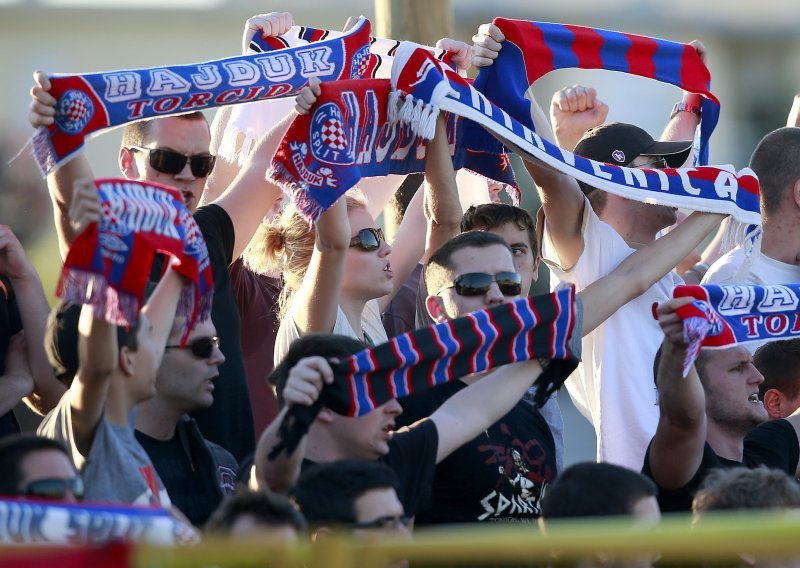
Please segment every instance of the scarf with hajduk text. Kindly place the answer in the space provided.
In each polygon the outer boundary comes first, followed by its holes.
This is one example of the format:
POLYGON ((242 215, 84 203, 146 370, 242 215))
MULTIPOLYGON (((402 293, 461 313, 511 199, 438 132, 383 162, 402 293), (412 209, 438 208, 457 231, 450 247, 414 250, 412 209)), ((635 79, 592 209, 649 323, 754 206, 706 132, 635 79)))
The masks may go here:
POLYGON ((695 152, 695 165, 708 164, 708 150, 710 137, 718 121, 720 106, 718 99, 710 92, 710 72, 692 45, 643 36, 574 25, 497 18, 492 22, 506 35, 501 51, 491 66, 482 68, 475 82, 476 88, 518 121, 533 130, 529 101, 525 97, 526 92, 537 79, 554 70, 568 68, 602 69, 632 74, 670 84, 703 97, 701 117, 695 152))
POLYGON ((107 129, 139 120, 261 100, 294 96, 306 83, 311 75, 326 81, 361 77, 369 58, 370 22, 362 17, 352 29, 339 37, 269 53, 240 56, 195 64, 72 75, 55 75, 48 77, 52 86, 49 93, 57 99, 54 124, 40 129, 33 137, 33 153, 43 173, 48 174, 83 148, 85 138, 107 129))
MULTIPOLYGON (((342 195, 362 178, 399 174, 421 173, 425 171, 426 141, 408 125, 390 118, 388 114, 392 91, 389 79, 364 79, 320 84, 321 93, 310 113, 296 117, 288 129, 275 154, 267 177, 282 188, 291 199, 300 213, 310 221, 314 221, 342 195)), ((447 117, 447 136, 455 169, 465 168, 482 176, 516 188, 517 184, 507 155, 502 146, 486 131, 452 114, 447 117)), ((511 197, 518 205, 520 195, 517 190, 511 197)))
POLYGON ((700 353, 701 348, 724 348, 743 343, 755 341, 789 339, 800 336, 800 313, 797 308, 800 301, 800 284, 760 285, 741 284, 713 285, 708 284, 700 286, 677 286, 673 292, 673 298, 686 297, 696 298, 693 302, 675 309, 683 324, 684 340, 688 346, 683 371, 684 378, 700 353))
POLYGON ((57 291, 57 296, 76 303, 92 305, 97 316, 117 325, 131 326, 135 323, 142 305, 154 258, 157 252, 169 255, 173 260, 168 269, 174 270, 188 281, 181 293, 176 315, 187 317, 187 335, 196 321, 210 316, 214 285, 206 243, 193 217, 183 203, 181 194, 175 189, 157 184, 120 179, 98 179, 93 181, 98 191, 101 220, 88 226, 74 240, 64 263, 57 291))
POLYGON ((291 407, 280 426, 278 443, 269 454, 269 459, 274 459, 283 451, 291 455, 323 406, 344 416, 360 416, 372 411, 391 399, 405 397, 469 375, 486 371, 508 364, 537 359, 542 362, 543 369, 536 382, 538 388, 533 403, 539 409, 551 394, 559 389, 580 360, 582 317, 582 305, 572 285, 549 294, 524 298, 394 337, 385 343, 359 352, 344 360, 330 363, 334 373, 334 382, 324 386, 317 400, 312 406, 295 405, 291 407))

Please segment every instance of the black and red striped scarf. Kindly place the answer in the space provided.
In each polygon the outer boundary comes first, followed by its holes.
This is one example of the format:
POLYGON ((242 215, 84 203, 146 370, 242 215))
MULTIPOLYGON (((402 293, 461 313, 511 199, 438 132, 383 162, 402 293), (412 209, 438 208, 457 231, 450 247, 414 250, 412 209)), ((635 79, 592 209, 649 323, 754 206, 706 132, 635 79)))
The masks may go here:
POLYGON ((362 416, 394 398, 404 397, 465 376, 490 370, 507 364, 539 359, 544 368, 536 383, 538 387, 534 403, 538 409, 561 385, 580 361, 580 348, 582 311, 572 286, 549 294, 523 298, 395 337, 383 344, 363 350, 341 361, 330 361, 335 377, 332 384, 325 385, 315 404, 309 407, 297 405, 290 408, 281 425, 279 433, 280 441, 268 455, 271 460, 284 450, 291 455, 323 406, 344 416, 362 416))

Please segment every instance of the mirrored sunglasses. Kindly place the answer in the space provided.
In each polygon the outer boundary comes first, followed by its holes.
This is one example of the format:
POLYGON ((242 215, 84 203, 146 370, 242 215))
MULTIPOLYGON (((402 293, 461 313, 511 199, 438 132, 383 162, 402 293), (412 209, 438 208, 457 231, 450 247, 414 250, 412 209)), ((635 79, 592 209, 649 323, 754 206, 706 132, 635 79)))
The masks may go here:
POLYGON ((496 282, 502 294, 506 296, 513 296, 521 294, 521 274, 514 272, 500 272, 495 275, 479 272, 461 274, 453 280, 453 284, 444 287, 439 290, 437 294, 443 290, 449 288, 453 288, 458 295, 465 296, 478 296, 485 295, 490 289, 493 282, 496 282))
POLYGON ((410 523, 409 517, 405 516, 395 516, 391 515, 378 518, 371 521, 353 523, 351 527, 358 529, 370 529, 393 530, 398 530, 401 526, 408 527, 410 523))
POLYGON ((22 494, 26 496, 52 500, 64 500, 69 492, 78 500, 82 499, 84 495, 84 485, 81 477, 74 477, 72 478, 51 478, 34 481, 28 484, 22 488, 22 494))
POLYGON ((379 249, 381 245, 381 241, 385 240, 382 230, 379 228, 366 228, 361 230, 350 240, 350 247, 358 246, 359 247, 366 251, 373 251, 379 249))
POLYGON ((182 172, 188 160, 193 177, 200 178, 207 177, 211 172, 215 163, 215 156, 206 153, 188 156, 168 149, 152 148, 134 146, 129 149, 139 151, 148 152, 149 156, 149 163, 152 168, 159 172, 171 175, 175 175, 182 172))
POLYGON ((220 338, 215 336, 211 337, 198 337, 182 346, 183 345, 166 345, 165 348, 189 349, 195 357, 202 359, 207 359, 211 357, 214 347, 220 347, 220 338))

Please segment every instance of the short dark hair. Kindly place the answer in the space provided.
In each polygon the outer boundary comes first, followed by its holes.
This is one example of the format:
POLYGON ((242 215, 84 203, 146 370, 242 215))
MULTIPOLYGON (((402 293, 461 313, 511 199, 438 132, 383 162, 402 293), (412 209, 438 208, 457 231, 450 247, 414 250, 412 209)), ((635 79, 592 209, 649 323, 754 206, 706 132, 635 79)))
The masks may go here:
POLYGON ((265 491, 257 491, 241 490, 223 500, 208 520, 205 526, 205 532, 209 534, 222 535, 228 535, 236 521, 243 516, 252 516, 258 524, 274 527, 289 525, 302 534, 307 530, 307 523, 305 518, 295 505, 285 496, 265 491))
POLYGON ((355 501, 366 492, 373 489, 393 488, 397 491, 399 485, 394 471, 383 462, 349 459, 320 464, 315 464, 302 472, 293 494, 307 520, 313 525, 330 524, 350 524, 356 522, 355 501))
POLYGON ((22 468, 22 463, 27 456, 39 451, 52 450, 61 451, 72 463, 72 458, 64 445, 58 441, 53 439, 27 434, 13 434, 0 439, 0 482, 0 495, 18 495, 22 489, 20 485, 24 476, 22 468))
POLYGON ((560 518, 617 516, 632 515, 634 505, 643 498, 657 496, 657 489, 654 483, 643 475, 623 467, 607 463, 584 462, 572 465, 563 471, 548 488, 541 502, 542 516, 545 520, 560 518))
POLYGON ((429 292, 434 291, 441 285, 447 271, 452 268, 452 257, 457 251, 467 248, 485 248, 497 245, 504 247, 513 258, 513 253, 509 246, 503 238, 493 233, 482 231, 468 231, 455 236, 446 242, 431 255, 424 268, 424 279, 429 292))
POLYGON ((754 365, 764 377, 764 381, 759 386, 759 397, 763 400, 765 393, 771 389, 777 390, 786 396, 793 399, 800 395, 800 338, 768 342, 757 349, 753 357, 754 365))
POLYGON ((750 167, 757 175, 759 179, 761 208, 763 213, 773 214, 778 211, 785 194, 789 187, 800 178, 800 128, 794 127, 783 127, 772 132, 763 137, 755 149, 750 160, 750 167))
MULTIPOLYGON (((79 365, 78 344, 78 325, 82 306, 68 301, 63 301, 52 309, 48 317, 45 334, 45 349, 49 362, 56 372, 57 377, 65 386, 69 387, 78 370, 79 365)), ((125 346, 130 350, 134 352, 138 350, 138 340, 137 336, 140 324, 138 317, 136 321, 131 327, 117 326, 117 336, 118 348, 125 346)))
MULTIPOLYGON (((705 385, 707 381, 707 375, 706 368, 708 361, 708 350, 704 349, 701 349, 694 363, 695 369, 702 384, 705 385)), ((653 372, 654 381, 657 387, 658 370, 662 353, 663 344, 659 346, 659 347, 654 357, 653 372)))
MULTIPOLYGON (((142 146, 146 137, 150 130, 154 121, 159 120, 160 117, 157 117, 129 123, 125 126, 123 132, 121 146, 127 148, 137 146, 142 146)), ((187 113, 174 116, 178 118, 186 120, 206 120, 202 112, 198 111, 187 113)))
POLYGON ((477 230, 483 230, 490 231, 501 227, 507 224, 513 224, 520 230, 527 230, 531 250, 536 257, 538 249, 534 217, 525 209, 502 203, 484 203, 486 204, 473 205, 469 207, 462 217, 461 222, 461 232, 477 230))
POLYGON ((354 354, 368 347, 366 343, 345 335, 318 333, 320 334, 307 334, 293 341, 286 354, 278 365, 267 378, 268 383, 275 387, 279 406, 283 407, 284 403, 282 395, 291 370, 302 358, 314 356, 344 358, 354 354))
POLYGON ((709 472, 695 496, 692 507, 696 519, 704 512, 715 510, 767 509, 796 508, 800 507, 800 485, 783 471, 760 466, 752 469, 740 467, 727 469, 716 469, 709 472))

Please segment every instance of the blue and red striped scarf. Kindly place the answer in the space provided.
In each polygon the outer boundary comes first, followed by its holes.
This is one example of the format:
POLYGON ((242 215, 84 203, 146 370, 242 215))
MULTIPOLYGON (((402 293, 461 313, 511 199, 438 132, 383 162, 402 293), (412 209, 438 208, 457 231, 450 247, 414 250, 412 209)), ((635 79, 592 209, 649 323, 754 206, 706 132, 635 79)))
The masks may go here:
POLYGON ((33 137, 33 153, 43 173, 48 174, 82 149, 86 137, 113 127, 144 119, 177 114, 255 101, 293 96, 307 83, 309 76, 318 76, 323 82, 361 77, 370 61, 369 52, 370 22, 362 17, 351 30, 338 37, 271 53, 240 56, 194 64, 71 75, 60 74, 49 77, 52 86, 50 92, 57 100, 55 124, 40 129, 33 137))
POLYGON ((181 194, 175 189, 157 184, 112 178, 95 180, 101 207, 100 222, 91 224, 73 241, 63 267, 57 291, 58 296, 75 303, 92 305, 99 316, 114 324, 130 326, 138 319, 156 252, 165 253, 176 260, 169 267, 190 282, 182 290, 177 313, 188 318, 187 332, 196 320, 209 318, 214 287, 207 247, 202 235, 191 214, 183 203, 181 194))
POLYGON ((490 370, 508 364, 535 359, 542 360, 544 369, 538 379, 534 404, 540 408, 550 395, 561 387, 580 359, 582 307, 572 285, 549 294, 524 298, 394 337, 386 343, 363 350, 340 362, 330 362, 334 373, 334 383, 325 385, 316 402, 310 407, 296 405, 291 407, 280 427, 280 442, 269 454, 270 460, 285 450, 290 456, 323 406, 344 416, 360 416, 372 411, 391 399, 407 396, 465 376, 490 370))
POLYGON ((746 284, 679 286, 674 289, 673 298, 692 297, 697 300, 676 309, 677 315, 682 319, 684 328, 684 340, 688 344, 687 355, 684 365, 684 377, 698 356, 701 348, 726 348, 738 344, 755 341, 789 339, 800 336, 800 312, 797 307, 800 302, 800 284, 789 284, 758 286, 746 284))
POLYGON ((700 94, 703 98, 696 165, 708 164, 708 143, 719 117, 720 103, 710 90, 710 73, 693 46, 661 39, 582 26, 496 18, 493 22, 506 35, 501 50, 493 65, 482 69, 475 81, 475 87, 522 124, 534 131, 530 110, 530 103, 524 96, 529 87, 539 78, 554 70, 568 68, 602 69, 637 75, 674 85, 686 91, 700 94))

